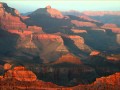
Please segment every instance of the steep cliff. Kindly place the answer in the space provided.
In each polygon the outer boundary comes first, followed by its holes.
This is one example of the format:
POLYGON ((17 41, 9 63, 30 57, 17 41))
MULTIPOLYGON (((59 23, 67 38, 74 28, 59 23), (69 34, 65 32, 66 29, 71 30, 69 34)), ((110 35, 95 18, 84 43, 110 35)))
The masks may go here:
POLYGON ((53 61, 57 58, 63 53, 63 54, 68 52, 68 51, 65 45, 64 46, 63 38, 62 40, 61 36, 52 34, 38 34, 34 35, 33 39, 34 37, 34 41, 36 45, 39 49, 40 53, 40 55, 44 60, 48 62, 49 61, 53 61))

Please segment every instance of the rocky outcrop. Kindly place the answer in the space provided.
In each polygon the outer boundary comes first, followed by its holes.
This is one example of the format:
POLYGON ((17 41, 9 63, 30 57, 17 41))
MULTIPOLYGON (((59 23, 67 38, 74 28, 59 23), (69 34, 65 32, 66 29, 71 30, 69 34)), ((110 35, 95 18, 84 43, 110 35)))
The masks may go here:
POLYGON ((97 27, 96 24, 90 22, 86 22, 75 20, 71 20, 71 23, 78 27, 97 27))
POLYGON ((48 16, 52 18, 63 19, 64 17, 61 12, 53 8, 50 7, 52 6, 46 6, 45 8, 41 8, 36 10, 37 11, 33 11, 35 12, 31 14, 32 16, 35 15, 44 15, 48 16))
POLYGON ((4 70, 8 70, 11 69, 12 65, 8 63, 7 63, 5 64, 4 65, 4 70))
POLYGON ((61 19, 65 17, 63 16, 62 13, 55 9, 51 8, 51 6, 47 6, 46 9, 46 10, 52 18, 56 18, 61 19))
POLYGON ((63 52, 67 53, 68 51, 64 44, 63 39, 62 40, 61 36, 52 34, 37 34, 33 36, 34 41, 36 45, 39 49, 40 50, 40 54, 41 58, 42 58, 46 61, 51 61, 52 60, 53 61, 61 55, 59 54, 63 52))
POLYGON ((11 29, 23 29, 21 30, 26 29, 26 25, 21 21, 19 16, 20 16, 18 11, 15 9, 8 7, 6 3, 0 3, 0 20, 1 28, 6 30, 11 29))
POLYGON ((101 26, 101 28, 109 29, 113 32, 116 33, 120 33, 120 28, 116 26, 118 25, 114 24, 103 24, 105 25, 101 26))
POLYGON ((108 29, 115 33, 120 33, 120 28, 116 26, 118 25, 114 24, 110 23, 112 24, 105 24, 102 26, 101 27, 101 28, 108 29))
POLYGON ((74 45, 75 45, 81 50, 87 52, 91 53, 89 52, 91 52, 91 48, 85 44, 84 38, 77 35, 65 35, 65 38, 67 38, 71 40, 72 41, 71 44, 73 41, 74 45))
POLYGON ((84 38, 81 37, 76 35, 70 35, 66 37, 69 38, 73 40, 73 42, 74 40, 76 44, 80 43, 78 44, 84 44, 85 42, 84 43, 84 38))
POLYGON ((20 16, 20 14, 16 9, 8 7, 9 6, 5 3, 0 2, 0 13, 1 11, 0 15, 5 15, 7 13, 11 13, 13 15, 20 16))
POLYGON ((105 83, 108 85, 112 85, 115 86, 116 85, 120 85, 120 80, 119 82, 120 77, 120 73, 115 73, 115 74, 105 77, 97 78, 95 82, 93 83, 95 84, 97 84, 102 83, 100 84, 105 83))
POLYGON ((105 28, 103 27, 108 28, 117 28, 117 25, 115 24, 109 23, 111 24, 105 24, 101 27, 105 28))
POLYGON ((9 79, 13 78, 19 81, 33 81, 37 80, 37 78, 35 74, 33 72, 26 69, 24 68, 26 67, 18 66, 16 68, 15 66, 13 70, 9 70, 5 73, 4 78, 8 78, 6 79, 10 78, 9 79))
POLYGON ((18 34, 21 38, 25 38, 27 36, 31 35, 33 33, 30 31, 26 31, 14 30, 6 30, 9 32, 13 34, 18 34))
MULTIPOLYGON (((108 90, 106 89, 110 90, 110 89, 114 90, 118 90, 120 89, 119 85, 120 87, 120 80, 119 82, 120 77, 120 73, 116 73, 114 74, 106 77, 98 78, 97 78, 95 82, 91 84, 84 85, 80 85, 82 84, 72 87, 65 87, 59 86, 55 84, 48 82, 44 82, 40 80, 35 81, 31 82, 23 82, 9 79, 5 80, 2 79, 2 83, 0 79, 0 81, 1 89, 5 89, 8 88, 12 90, 13 88, 16 89, 20 90, 28 88, 26 89, 45 89, 56 90, 60 89, 67 90, 108 90)), ((74 82, 76 81, 75 79, 74 82)))
POLYGON ((87 90, 85 89, 90 90, 104 90, 108 89, 108 90, 112 89, 113 90, 117 90, 118 89, 119 90, 120 89, 119 85, 120 87, 120 80, 119 82, 120 77, 120 73, 115 73, 115 74, 105 77, 97 78, 95 82, 91 84, 87 85, 79 85, 72 88, 74 90, 80 89, 81 90, 87 90))
POLYGON ((32 33, 45 33, 42 31, 42 27, 34 26, 28 26, 28 30, 32 31, 32 33))
POLYGON ((96 56, 100 54, 100 52, 98 51, 92 51, 90 54, 90 56, 96 56))
POLYGON ((36 39, 37 38, 41 40, 48 40, 48 39, 52 41, 63 42, 62 38, 58 35, 50 34, 40 34, 36 35, 36 39))
MULTIPOLYGON (((56 49, 56 51, 62 51, 60 50, 68 52, 67 51, 67 50, 65 46, 64 47, 64 43, 61 37, 62 36, 51 34, 39 34, 34 36, 36 37, 34 38, 38 38, 37 39, 42 41, 46 40, 47 41, 51 41, 51 43, 54 42, 56 42, 60 44, 56 49)), ((48 48, 49 48, 49 47, 48 46, 48 48)))
POLYGON ((114 61, 118 61, 120 59, 115 57, 109 56, 105 57, 108 59, 106 60, 114 61))
POLYGON ((54 64, 67 63, 78 64, 82 64, 82 63, 79 58, 71 54, 67 54, 62 56, 58 59, 58 60, 54 62, 54 64))
POLYGON ((73 33, 78 33, 76 34, 81 33, 87 33, 87 31, 86 30, 78 29, 71 29, 73 33))
MULTIPOLYGON (((7 31, 13 34, 16 34, 20 36, 18 40, 17 39, 16 49, 22 49, 20 50, 29 49, 37 49, 37 48, 33 42, 32 43, 33 37, 33 32, 29 30, 22 31, 16 30, 9 30, 7 31)), ((33 28, 32 30, 34 31, 33 28)))

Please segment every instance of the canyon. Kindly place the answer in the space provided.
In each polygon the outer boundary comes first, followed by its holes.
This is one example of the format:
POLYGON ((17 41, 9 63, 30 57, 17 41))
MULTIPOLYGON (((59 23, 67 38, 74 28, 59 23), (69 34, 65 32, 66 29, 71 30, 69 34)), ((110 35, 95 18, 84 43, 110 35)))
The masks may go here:
POLYGON ((18 90, 22 90, 26 89, 31 90, 38 89, 53 90, 57 90, 61 89, 66 90, 104 90, 108 89, 117 90, 119 89, 120 81, 119 83, 120 77, 120 30, 119 21, 114 22, 110 17, 114 18, 114 17, 118 18, 120 16, 119 12, 106 12, 102 11, 98 12, 84 12, 80 13, 76 11, 64 12, 64 13, 58 10, 53 8, 49 5, 44 8, 40 8, 34 11, 27 16, 23 16, 15 9, 10 7, 5 3, 0 2, 0 89, 13 90, 13 89, 18 90), (111 21, 105 21, 103 17, 108 17, 111 21), (102 17, 101 21, 98 17, 102 17))

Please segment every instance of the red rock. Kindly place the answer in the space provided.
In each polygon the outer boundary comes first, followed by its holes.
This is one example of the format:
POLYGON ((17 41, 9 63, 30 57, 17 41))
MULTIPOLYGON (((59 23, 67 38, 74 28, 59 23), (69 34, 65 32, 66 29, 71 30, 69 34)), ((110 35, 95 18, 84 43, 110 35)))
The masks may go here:
POLYGON ((90 47, 85 44, 84 39, 84 38, 77 35, 64 35, 64 37, 69 39, 72 40, 74 45, 76 45, 80 50, 90 53, 88 52, 92 52, 91 51, 90 47))
POLYGON ((98 51, 92 51, 90 54, 90 56, 95 56, 100 54, 100 52, 98 51))
POLYGON ((60 19, 64 18, 64 17, 61 12, 55 9, 51 8, 51 6, 47 6, 46 9, 48 10, 46 10, 50 15, 51 17, 60 19))
POLYGON ((117 25, 115 24, 109 23, 111 24, 105 24, 101 27, 106 28, 117 28, 117 25))
POLYGON ((15 9, 8 7, 6 3, 0 3, 0 20, 1 28, 6 29, 4 30, 13 29, 26 29, 27 26, 21 21, 19 16, 20 16, 19 12, 15 9))
POLYGON ((35 74, 33 72, 26 69, 24 68, 26 67, 18 66, 16 67, 12 70, 9 70, 5 73, 4 78, 8 79, 9 78, 13 78, 19 81, 33 81, 37 80, 37 78, 35 74))
POLYGON ((49 40, 54 41, 63 42, 62 38, 60 37, 62 36, 51 34, 37 34, 35 37, 39 39, 45 40, 49 40))
POLYGON ((3 78, 3 76, 0 76, 0 80, 4 79, 3 78))
POLYGON ((82 64, 82 63, 79 58, 69 53, 69 54, 64 55, 60 57, 57 61, 54 62, 54 64, 67 63, 78 64, 82 64))
POLYGON ((108 28, 112 30, 112 32, 116 33, 120 33, 120 28, 108 28))
POLYGON ((118 89, 119 90, 120 89, 119 85, 120 87, 120 79, 119 81, 120 77, 120 73, 118 73, 120 72, 116 73, 112 75, 104 77, 99 78, 98 77, 94 83, 86 85, 79 85, 74 87, 70 87, 74 90, 111 90, 109 89, 113 90, 117 90, 118 89))
MULTIPOLYGON (((34 39, 40 40, 38 41, 40 42, 44 45, 46 45, 47 42, 49 45, 50 45, 56 43, 58 43, 58 46, 54 49, 58 52, 61 52, 61 50, 67 52, 68 52, 67 48, 65 47, 64 42, 60 35, 50 34, 36 34, 35 36, 34 34, 34 39), (51 43, 52 44, 50 44, 50 43, 51 43)), ((48 46, 48 48, 49 48, 49 47, 48 46)))
POLYGON ((52 6, 46 6, 48 7, 38 9, 33 13, 30 15, 46 15, 52 18, 62 19, 65 18, 60 11, 57 10, 53 8, 50 7, 52 6))
POLYGON ((0 2, 0 11, 4 11, 0 14, 5 15, 7 12, 7 14, 10 13, 13 15, 20 16, 20 14, 16 9, 8 7, 9 6, 5 3, 0 2))
POLYGON ((118 58, 110 56, 105 57, 107 58, 107 60, 115 61, 120 60, 118 58))
POLYGON ((74 41, 75 41, 76 45, 78 42, 80 44, 84 44, 84 38, 77 35, 66 35, 65 37, 70 39, 74 41))
POLYGON ((97 27, 96 24, 90 22, 86 22, 75 20, 71 20, 71 23, 77 26, 78 27, 97 27))
POLYGON ((33 26, 28 26, 28 30, 32 31, 34 33, 43 33, 42 28, 43 27, 33 26))
POLYGON ((95 82, 93 83, 96 84, 101 83, 105 83, 111 85, 116 85, 116 84, 120 85, 120 80, 119 82, 120 77, 120 73, 115 73, 115 74, 105 77, 97 78, 95 82))
POLYGON ((27 38, 25 37, 28 36, 32 35, 32 32, 30 31, 26 31, 28 30, 24 31, 14 30, 6 30, 9 32, 15 34, 17 34, 23 39, 27 38))
POLYGON ((23 70, 26 70, 26 68, 22 66, 17 66, 19 67, 14 67, 13 71, 14 70, 18 70, 17 71, 21 70, 25 71, 23 70))
POLYGON ((7 63, 5 64, 4 65, 4 70, 8 70, 11 69, 12 65, 8 63, 7 63))
POLYGON ((116 26, 118 25, 114 24, 103 24, 105 25, 101 26, 101 28, 109 29, 113 32, 116 33, 120 33, 120 28, 116 26))
POLYGON ((70 29, 75 33, 87 33, 87 31, 86 30, 76 29, 70 29))

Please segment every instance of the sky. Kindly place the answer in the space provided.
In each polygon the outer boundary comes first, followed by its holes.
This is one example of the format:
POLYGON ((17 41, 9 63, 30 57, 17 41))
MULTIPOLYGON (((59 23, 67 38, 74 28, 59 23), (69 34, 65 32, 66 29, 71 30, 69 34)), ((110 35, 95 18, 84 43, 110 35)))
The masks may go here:
POLYGON ((39 8, 43 8, 47 6, 47 5, 51 5, 52 8, 55 8, 61 11, 75 10, 82 11, 86 11, 90 10, 95 11, 120 11, 120 0, 0 0, 0 2, 4 2, 8 4, 11 7, 16 8, 19 12, 24 13, 33 11, 39 8))

